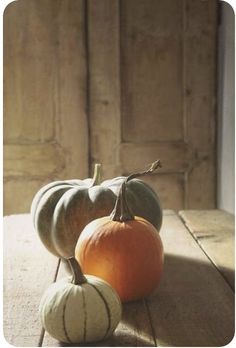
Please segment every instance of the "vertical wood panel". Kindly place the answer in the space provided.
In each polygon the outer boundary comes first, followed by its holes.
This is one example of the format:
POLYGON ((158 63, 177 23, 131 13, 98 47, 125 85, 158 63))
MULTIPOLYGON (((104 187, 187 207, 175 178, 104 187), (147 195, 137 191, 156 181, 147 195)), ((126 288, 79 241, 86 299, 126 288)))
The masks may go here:
POLYGON ((54 86, 56 55, 55 47, 56 43, 56 17, 54 14, 55 5, 52 1, 44 0, 37 1, 19 0, 10 4, 7 8, 4 14, 4 120, 4 132, 5 140, 26 142, 33 141, 51 141, 54 137, 54 121, 55 113, 54 106, 52 102, 54 98, 54 86))
POLYGON ((167 174, 154 174, 144 178, 144 181, 148 184, 157 192, 161 202, 163 208, 168 207, 172 207, 173 210, 178 211, 180 207, 184 207, 184 192, 183 188, 184 186, 184 175, 180 173, 169 173, 167 174))
POLYGON ((85 45, 85 0, 39 0, 35 1, 27 0, 19 0, 10 4, 5 11, 4 16, 4 142, 6 146, 4 150, 4 157, 7 165, 4 171, 6 186, 4 198, 5 214, 24 212, 28 212, 31 201, 37 189, 47 182, 58 179, 77 178, 85 178, 88 174, 88 131, 87 108, 87 61, 85 45), (22 200, 22 193, 25 189, 27 181, 27 194, 22 200), (50 160, 55 152, 54 161, 50 160), (24 158, 20 161, 22 154, 24 158))
POLYGON ((88 0, 88 33, 89 55, 89 102, 91 155, 92 163, 101 162, 103 170, 103 177, 108 178, 120 174, 119 165, 120 125, 120 71, 119 48, 119 0, 100 0, 99 2, 92 0, 88 0))
POLYGON ((188 143, 193 147, 195 154, 192 170, 186 176, 186 207, 198 209, 211 208, 215 207, 216 202, 215 193, 216 177, 215 170, 215 126, 216 112, 215 108, 216 62, 216 34, 217 4, 215 0, 203 1, 195 1, 185 0, 185 31, 184 35, 185 45, 185 108, 187 124, 186 133, 188 143))
POLYGON ((215 141, 215 66, 216 0, 203 1, 199 0, 157 0, 120 0, 120 10, 117 2, 103 1, 99 2, 89 1, 90 102, 91 148, 93 162, 98 161, 105 163, 104 168, 107 177, 113 174, 128 174, 135 168, 141 168, 145 159, 149 162, 162 156, 163 168, 160 175, 152 176, 152 186, 159 190, 162 197, 163 207, 175 209, 192 208, 212 208, 215 203, 215 141), (120 39, 120 51, 118 44, 120 39))
POLYGON ((89 158, 89 151, 87 103, 87 66, 85 24, 85 0, 64 0, 57 1, 58 5, 58 19, 57 17, 58 38, 57 57, 58 55, 57 69, 56 96, 55 94, 56 122, 56 141, 60 143, 65 152, 65 170, 62 177, 84 178, 88 176, 89 158))
POLYGON ((173 1, 169 0, 130 0, 126 1, 121 1, 121 62, 122 106, 122 137, 124 141, 142 142, 157 141, 174 141, 183 139, 183 131, 182 114, 183 110, 182 79, 182 67, 183 63, 182 54, 182 47, 183 43, 182 38, 183 23, 182 14, 182 0, 177 0, 173 1))
MULTIPOLYGON (((161 192, 165 192, 162 206, 175 209, 190 208, 209 208, 215 205, 215 58, 216 0, 203 1, 199 0, 119 0, 112 1, 58 0, 20 0, 10 5, 4 15, 4 141, 9 149, 15 146, 29 144, 31 148, 40 143, 49 144, 61 149, 62 156, 55 157, 52 168, 60 168, 45 176, 37 175, 37 161, 43 162, 42 156, 31 161, 30 150, 28 161, 36 163, 36 167, 16 168, 19 161, 15 161, 15 166, 8 168, 9 173, 25 172, 24 176, 7 175, 8 208, 20 199, 10 202, 10 186, 21 187, 20 192, 24 191, 25 181, 31 189, 33 198, 36 183, 73 177, 86 177, 88 173, 88 160, 90 156, 92 167, 95 162, 102 162, 104 178, 129 173, 134 166, 141 166, 145 159, 154 160, 164 153, 162 179, 161 192), (88 141, 88 125, 90 129, 90 140, 88 141), (174 191, 176 198, 170 200, 174 191), (138 143, 140 152, 135 151, 138 143), (177 151, 179 158, 175 158, 177 151)), ((22 210, 29 206, 29 199, 21 205, 22 210)), ((45 164, 49 161, 49 153, 45 152, 45 164)), ((155 175, 154 186, 158 187, 155 175)), ((17 203, 12 211, 17 212, 17 203)), ((15 160, 10 154, 12 164, 15 160)))

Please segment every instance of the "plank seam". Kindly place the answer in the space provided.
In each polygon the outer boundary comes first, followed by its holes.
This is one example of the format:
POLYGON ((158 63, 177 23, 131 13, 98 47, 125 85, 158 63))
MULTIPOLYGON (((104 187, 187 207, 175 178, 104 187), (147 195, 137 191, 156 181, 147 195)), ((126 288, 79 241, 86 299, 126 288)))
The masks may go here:
POLYGON ((143 301, 144 301, 144 305, 146 309, 149 323, 150 325, 152 336, 154 343, 154 344, 157 348, 158 346, 156 338, 156 334, 154 326, 153 326, 151 314, 148 304, 148 302, 145 298, 143 301))
MULTIPOLYGON (((45 329, 43 328, 42 327, 38 343, 38 345, 36 346, 41 347, 42 347, 43 342, 45 335, 45 329)), ((54 283, 56 281, 58 274, 61 261, 60 257, 58 260, 58 261, 54 277, 52 283, 54 283)))
POLYGON ((178 214, 178 216, 183 224, 186 228, 186 229, 190 235, 195 241, 206 256, 210 262, 217 271, 225 281, 226 283, 229 287, 233 293, 234 294, 235 292, 233 288, 228 280, 225 276, 219 269, 217 266, 217 265, 208 254, 198 239, 190 229, 187 224, 183 217, 182 216, 178 214))
POLYGON ((91 107, 91 97, 90 99, 91 89, 90 68, 91 61, 90 60, 90 50, 89 43, 90 45, 89 36, 90 35, 89 28, 89 2, 86 0, 84 0, 84 36, 85 53, 86 59, 86 111, 87 117, 88 123, 87 121, 88 141, 88 167, 89 175, 91 175, 92 171, 92 161, 93 157, 91 145, 91 132, 92 134, 91 125, 91 111, 90 113, 91 107))

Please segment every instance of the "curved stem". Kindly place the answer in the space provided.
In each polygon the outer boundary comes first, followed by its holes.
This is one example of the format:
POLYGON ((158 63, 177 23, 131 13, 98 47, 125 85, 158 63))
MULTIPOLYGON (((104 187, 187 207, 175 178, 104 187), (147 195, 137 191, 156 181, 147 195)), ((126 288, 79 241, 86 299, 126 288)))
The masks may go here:
POLYGON ((94 168, 94 172, 92 181, 92 185, 91 186, 99 185, 100 184, 101 174, 101 164, 96 163, 94 168))
POLYGON ((82 272, 81 268, 79 264, 75 258, 73 257, 71 257, 67 259, 67 260, 70 266, 73 276, 72 284, 73 283, 75 285, 79 285, 87 282, 87 280, 83 273, 82 272))
POLYGON ((124 181, 121 186, 116 202, 115 206, 110 216, 113 221, 118 221, 122 222, 130 220, 134 220, 134 215, 129 208, 127 201, 126 192, 126 188, 127 182, 128 182, 133 179, 141 176, 149 174, 156 170, 158 167, 161 168, 161 164, 160 160, 156 160, 158 161, 153 162, 149 168, 147 170, 129 175, 124 181))

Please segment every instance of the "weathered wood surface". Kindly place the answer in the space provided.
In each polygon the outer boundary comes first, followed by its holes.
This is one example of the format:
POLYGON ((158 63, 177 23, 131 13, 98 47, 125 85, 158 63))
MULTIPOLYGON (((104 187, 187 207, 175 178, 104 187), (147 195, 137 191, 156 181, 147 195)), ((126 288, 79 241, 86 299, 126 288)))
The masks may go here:
POLYGON ((163 278, 159 288, 154 295, 147 300, 157 342, 161 346, 183 346, 187 347, 198 346, 221 346, 226 344, 233 338, 234 332, 234 294, 232 290, 221 275, 219 271, 214 267, 209 259, 196 242, 179 217, 174 214, 170 214, 164 218, 164 223, 161 233, 165 251, 165 262, 163 278))
POLYGON ((134 168, 139 169, 158 158, 163 160, 163 170, 151 178, 154 187, 159 193, 164 206, 176 210, 191 208, 208 209, 215 206, 215 85, 217 13, 217 0, 206 1, 194 0, 87 0, 20 0, 10 3, 4 14, 4 146, 4 171, 4 206, 5 214, 28 212, 30 203, 37 189, 48 181, 77 177, 82 178, 88 175, 95 162, 103 163, 104 178, 130 173, 134 168), (23 203, 21 198, 27 182, 27 193, 23 203), (14 193, 15 200, 10 199, 14 193))
POLYGON ((87 63, 85 51, 85 9, 83 0, 40 0, 36 1, 26 0, 20 0, 9 3, 4 13, 4 214, 29 212, 29 206, 37 190, 43 185, 53 180, 79 177, 84 179, 88 174, 88 143, 87 94, 87 63), (22 202, 22 193, 25 189, 27 183, 27 194, 22 202))
POLYGON ((90 136, 91 155, 92 165, 98 162, 102 162, 102 170, 103 178, 108 179, 114 176, 120 175, 119 160, 119 146, 121 137, 120 124, 120 56, 119 52, 120 48, 119 37, 119 0, 99 0, 99 2, 92 0, 87 1, 88 30, 89 84, 89 101, 90 136))
POLYGON ((192 167, 186 174, 185 195, 185 205, 183 209, 211 209, 216 207, 216 177, 215 160, 216 156, 215 141, 216 136, 215 132, 216 112, 215 102, 216 96, 216 46, 217 24, 217 1, 213 0, 207 1, 183 0, 184 22, 184 28, 183 32, 184 42, 184 57, 183 76, 184 110, 183 114, 184 122, 184 139, 193 150, 192 167))
MULTIPOLYGON (((154 294, 145 300, 123 305, 123 317, 113 336, 105 341, 93 343, 94 346, 219 346, 227 344, 232 339, 234 328, 234 293, 220 273, 180 219, 173 211, 165 211, 163 225, 161 233, 165 251, 165 265, 163 277, 160 286, 154 294)), ((33 228, 29 215, 16 215, 4 218, 4 335, 8 342, 17 346, 62 346, 65 345, 53 339, 41 328, 38 315, 38 305, 44 290, 55 280, 65 276, 68 272, 63 262, 58 266, 58 259, 50 255, 42 245, 33 228)))
POLYGON ((205 210, 201 211, 195 210, 186 210, 179 213, 187 227, 190 231, 201 247, 216 266, 217 267, 233 289, 235 284, 235 275, 234 271, 235 265, 234 261, 235 259, 235 216, 222 210, 205 210))
POLYGON ((4 321, 3 326, 5 339, 14 346, 39 346, 42 328, 39 321, 38 314, 38 310, 39 302, 44 290, 54 281, 58 262, 57 258, 48 253, 42 244, 33 228, 31 217, 26 215, 8 216, 4 218, 3 245, 3 249, 4 267, 3 271, 4 281, 4 287, 3 292, 4 296, 3 311, 4 321))

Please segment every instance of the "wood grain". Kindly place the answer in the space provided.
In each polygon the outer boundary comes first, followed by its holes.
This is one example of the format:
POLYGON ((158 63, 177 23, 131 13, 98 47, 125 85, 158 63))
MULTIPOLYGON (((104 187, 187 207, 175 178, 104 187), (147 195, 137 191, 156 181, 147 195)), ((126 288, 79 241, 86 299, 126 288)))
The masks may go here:
POLYGON ((51 141, 54 137, 54 115, 55 113, 53 101, 54 97, 54 86, 56 55, 55 49, 56 31, 56 18, 53 14, 55 7, 55 3, 47 0, 37 2, 26 0, 9 3, 4 15, 4 110, 4 132, 5 138, 8 142, 51 141))
POLYGON ((185 347, 212 346, 222 346, 227 344, 232 340, 234 333, 234 293, 219 272, 213 265, 177 215, 165 215, 164 222, 161 232, 165 253, 165 257, 164 274, 159 289, 147 301, 155 333, 157 344, 161 346, 181 346, 185 347))
POLYGON ((55 9, 53 15, 57 15, 57 21, 56 52, 57 58, 56 67, 54 103, 55 107, 55 116, 56 140, 61 146, 65 153, 65 164, 64 171, 60 174, 62 179, 66 177, 75 178, 86 178, 89 173, 89 145, 88 114, 87 69, 88 59, 86 51, 86 44, 85 23, 86 17, 84 0, 61 0, 55 2, 55 9))
POLYGON ((45 177, 49 180, 57 176, 62 171, 65 166, 65 156, 63 148, 58 144, 42 143, 40 144, 30 144, 20 145, 10 144, 4 146, 4 169, 5 175, 9 178, 18 177, 28 177, 36 179, 45 177), (31 159, 29 162, 29 158, 31 159))
POLYGON ((150 175, 145 177, 144 181, 152 187, 158 195, 160 199, 163 209, 167 209, 171 206, 174 211, 178 212, 184 204, 184 194, 183 190, 184 182, 184 175, 181 173, 169 173, 163 174, 156 174, 150 175))
POLYGON ((4 178, 18 190, 14 191, 9 185, 4 197, 4 214, 28 212, 27 208, 30 204, 30 194, 27 195, 21 205, 21 209, 10 199, 14 195, 19 201, 26 179, 28 183, 27 190, 31 192, 31 198, 35 193, 35 179, 39 180, 39 187, 47 180, 78 178, 84 178, 88 176, 88 130, 87 107, 87 61, 85 45, 85 9, 83 0, 40 0, 36 1, 26 0, 20 0, 10 3, 4 13, 4 162, 4 178))
POLYGON ((120 149, 120 159, 123 173, 135 172, 146 166, 150 163, 159 158, 161 159, 162 167, 160 170, 161 173, 183 173, 189 170, 191 166, 192 152, 190 146, 183 142, 150 142, 148 143, 137 144, 133 143, 122 143, 120 149))
POLYGON ((182 91, 182 71, 183 67, 182 50, 183 41, 182 38, 183 15, 182 10, 182 0, 161 0, 157 1, 153 0, 146 1, 142 0, 132 0, 128 1, 121 1, 120 15, 121 21, 121 87, 122 137, 123 141, 139 143, 154 141, 179 141, 183 139, 183 129, 182 116, 183 112, 182 91))
MULTIPOLYGON (((221 346, 226 344, 232 339, 234 331, 234 293, 220 273, 210 260, 206 250, 204 252, 180 219, 172 210, 164 211, 164 220, 161 235, 165 251, 165 261, 163 277, 160 285, 156 292, 143 301, 133 302, 123 305, 123 313, 122 320, 115 331, 112 337, 104 341, 96 342, 91 346, 181 346, 185 347, 198 346, 221 346)), ((58 270, 58 259, 48 253, 39 240, 32 226, 30 215, 16 215, 4 218, 4 334, 7 341, 16 346, 64 346, 64 344, 52 339, 41 327, 38 315, 38 305, 43 292, 53 280, 68 276, 68 269, 62 261, 58 270)), ((218 226, 224 226, 227 230, 232 222, 232 217, 226 217, 225 224, 223 214, 218 226)))
MULTIPOLYGON (((95 163, 103 163, 103 179, 128 173, 159 157, 163 160, 163 178, 157 182, 162 192, 163 206, 177 210, 189 208, 207 209, 215 207, 216 201, 215 193, 216 177, 215 154, 215 84, 217 13, 217 1, 177 0, 113 0, 88 1, 80 0, 18 0, 9 5, 4 15, 4 143, 13 150, 5 168, 11 173, 15 173, 14 179, 5 173, 8 184, 5 196, 5 214, 27 211, 30 202, 29 193, 19 209, 11 199, 12 194, 16 196, 18 202, 26 180, 33 197, 36 177, 41 185, 48 179, 84 178, 90 174, 95 163), (55 152, 50 150, 48 155, 52 154, 53 160, 49 162, 46 149, 44 158, 35 162, 31 150, 20 164, 16 156, 16 164, 24 169, 24 179, 14 164, 14 155, 19 153, 25 145, 39 146, 48 143, 50 149, 55 145, 55 152), (17 190, 10 189, 10 182, 17 190), (27 166, 33 175, 28 175, 27 166), (62 149, 58 156, 58 146, 62 149)), ((8 158, 9 148, 5 152, 8 158)))
POLYGON ((9 212, 13 210, 18 212, 20 214, 25 212, 25 211, 29 212, 33 198, 37 191, 44 185, 48 183, 48 179, 44 179, 40 178, 34 179, 31 178, 29 184, 29 178, 25 177, 15 178, 12 179, 7 176, 4 180, 3 190, 4 204, 4 212, 10 211, 9 212))
POLYGON ((4 282, 3 322, 4 336, 8 343, 15 346, 37 346, 41 339, 42 328, 39 320, 38 311, 39 302, 43 292, 53 280, 55 276, 58 262, 57 258, 48 253, 42 244, 33 228, 30 215, 23 214, 16 216, 8 216, 4 218, 3 250, 4 266, 3 270, 4 282))
POLYGON ((215 104, 216 98, 216 55, 217 1, 199 1, 185 0, 184 3, 184 47, 184 96, 185 140, 192 146, 194 153, 192 167, 186 175, 186 186, 185 190, 186 194, 185 209, 208 209, 215 208, 216 204, 215 189, 216 182, 215 157, 215 134, 216 112, 215 104))
POLYGON ((231 214, 221 210, 204 210, 200 211, 194 210, 187 210, 185 211, 180 211, 179 213, 183 220, 186 226, 213 263, 219 270, 234 290, 235 282, 235 265, 234 261, 235 255, 235 240, 234 233, 235 231, 234 216, 231 214))
POLYGON ((92 0, 88 0, 88 43, 89 53, 88 57, 89 61, 89 111, 90 125, 91 167, 97 162, 102 162, 103 179, 106 179, 120 175, 119 162, 119 145, 121 140, 120 121, 120 66, 119 39, 120 35, 119 18, 119 0, 100 0, 99 3, 92 0))

